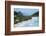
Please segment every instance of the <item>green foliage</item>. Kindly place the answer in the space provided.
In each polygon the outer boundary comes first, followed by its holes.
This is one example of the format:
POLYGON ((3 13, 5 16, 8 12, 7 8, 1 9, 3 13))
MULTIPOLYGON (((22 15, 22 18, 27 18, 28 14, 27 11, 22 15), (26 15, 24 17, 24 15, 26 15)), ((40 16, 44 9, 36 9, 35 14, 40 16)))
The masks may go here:
POLYGON ((20 22, 27 20, 32 18, 30 17, 29 19, 29 16, 22 16, 16 15, 16 17, 14 17, 14 24, 18 23, 19 22, 20 22), (15 21, 18 20, 20 21, 15 21))

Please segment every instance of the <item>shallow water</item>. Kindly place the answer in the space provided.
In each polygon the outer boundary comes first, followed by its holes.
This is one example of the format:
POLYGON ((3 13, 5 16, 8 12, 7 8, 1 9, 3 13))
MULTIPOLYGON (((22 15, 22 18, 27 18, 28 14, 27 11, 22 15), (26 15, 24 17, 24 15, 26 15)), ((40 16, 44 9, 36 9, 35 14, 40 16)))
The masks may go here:
POLYGON ((20 22, 16 24, 15 23, 15 27, 38 27, 39 25, 39 17, 31 17, 33 18, 25 21, 20 22))

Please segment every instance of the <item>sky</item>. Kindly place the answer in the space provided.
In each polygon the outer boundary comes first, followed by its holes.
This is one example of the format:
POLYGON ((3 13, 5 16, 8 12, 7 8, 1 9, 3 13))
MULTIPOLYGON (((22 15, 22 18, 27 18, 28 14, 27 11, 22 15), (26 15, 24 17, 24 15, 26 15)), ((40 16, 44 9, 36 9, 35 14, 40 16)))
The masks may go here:
POLYGON ((14 8, 14 11, 18 11, 17 12, 21 11, 21 13, 25 16, 29 16, 37 12, 38 10, 39 12, 39 9, 35 9, 25 8, 14 8))

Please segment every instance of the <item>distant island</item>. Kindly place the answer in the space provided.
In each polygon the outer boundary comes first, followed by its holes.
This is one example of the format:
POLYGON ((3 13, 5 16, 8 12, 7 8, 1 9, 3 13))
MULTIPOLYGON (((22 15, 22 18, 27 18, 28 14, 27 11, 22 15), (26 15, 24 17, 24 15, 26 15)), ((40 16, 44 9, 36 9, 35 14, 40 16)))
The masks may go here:
POLYGON ((32 19, 32 17, 38 17, 39 15, 39 11, 38 11, 35 13, 29 16, 25 16, 20 12, 22 11, 16 12, 18 11, 14 11, 14 24, 18 23, 22 21, 26 21, 27 20, 32 19))

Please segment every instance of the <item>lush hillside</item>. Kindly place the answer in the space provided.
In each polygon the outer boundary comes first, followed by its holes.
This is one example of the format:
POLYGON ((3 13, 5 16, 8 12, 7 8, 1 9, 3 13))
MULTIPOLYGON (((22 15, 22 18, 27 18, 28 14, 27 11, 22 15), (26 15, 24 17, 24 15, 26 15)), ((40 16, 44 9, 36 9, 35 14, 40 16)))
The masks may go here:
POLYGON ((39 11, 36 11, 38 12, 31 15, 32 17, 39 16, 39 11))
POLYGON ((14 11, 14 15, 24 16, 23 15, 20 10, 19 12, 14 11))

